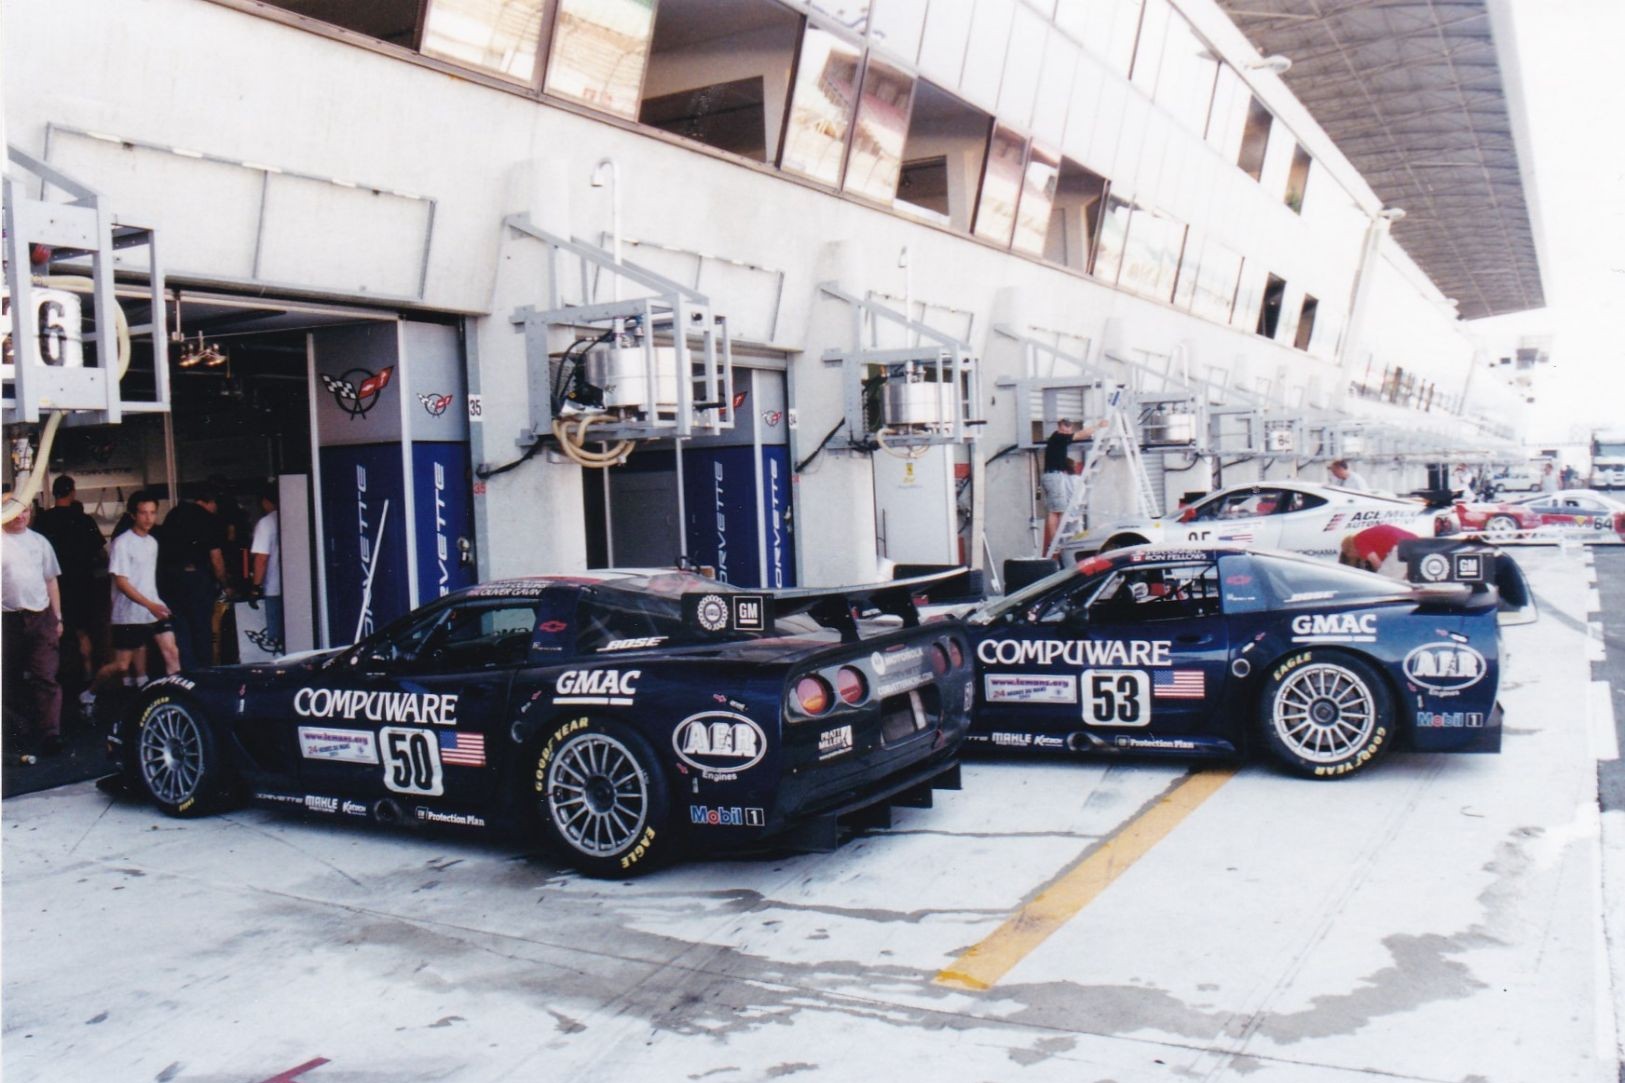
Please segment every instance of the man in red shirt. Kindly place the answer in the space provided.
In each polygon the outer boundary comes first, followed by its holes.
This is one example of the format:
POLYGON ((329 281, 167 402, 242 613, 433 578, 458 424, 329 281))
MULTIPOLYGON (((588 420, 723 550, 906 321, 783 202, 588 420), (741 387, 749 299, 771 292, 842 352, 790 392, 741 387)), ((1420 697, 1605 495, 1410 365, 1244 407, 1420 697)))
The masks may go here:
MULTIPOLYGON (((1418 537, 1414 533, 1390 524, 1378 524, 1344 537, 1340 547, 1339 563, 1392 575, 1395 569, 1386 566, 1390 557, 1394 557, 1394 567, 1397 567, 1397 546, 1401 541, 1418 537)), ((1403 572, 1399 571, 1398 577, 1403 578, 1403 572)))

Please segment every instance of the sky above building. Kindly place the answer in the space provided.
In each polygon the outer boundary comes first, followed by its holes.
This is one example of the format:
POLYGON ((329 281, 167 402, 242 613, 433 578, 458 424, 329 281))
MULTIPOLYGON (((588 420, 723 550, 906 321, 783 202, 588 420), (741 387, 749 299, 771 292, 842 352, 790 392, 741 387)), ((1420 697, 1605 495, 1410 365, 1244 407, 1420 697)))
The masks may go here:
POLYGON ((1533 442, 1544 444, 1579 438, 1593 425, 1625 425, 1625 135, 1625 74, 1621 60, 1625 46, 1625 4, 1619 0, 1509 0, 1531 146, 1524 147, 1526 180, 1531 178, 1548 309, 1479 321, 1473 326, 1500 336, 1510 331, 1553 335, 1552 369, 1540 377, 1530 432, 1533 442))

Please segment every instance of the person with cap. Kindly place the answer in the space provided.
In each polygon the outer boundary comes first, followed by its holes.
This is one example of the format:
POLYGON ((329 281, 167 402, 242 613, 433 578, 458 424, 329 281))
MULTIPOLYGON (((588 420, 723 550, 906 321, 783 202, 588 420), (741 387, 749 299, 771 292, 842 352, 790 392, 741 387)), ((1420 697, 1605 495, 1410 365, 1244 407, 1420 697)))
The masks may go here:
POLYGON ((212 618, 216 598, 229 586, 223 552, 226 543, 225 528, 216 514, 219 499, 212 488, 199 491, 168 512, 159 535, 159 591, 173 614, 174 629, 183 669, 208 667, 214 663, 212 618))
POLYGON ((87 684, 94 673, 92 633, 96 625, 100 607, 96 593, 97 578, 105 563, 105 541, 99 527, 77 499, 75 478, 65 474, 55 478, 52 484, 54 506, 34 516, 33 529, 49 540, 60 564, 59 591, 61 595, 65 634, 73 636, 80 660, 82 678, 87 684))
MULTIPOLYGON (((63 619, 58 580, 60 568, 55 552, 47 538, 29 528, 33 505, 23 505, 3 526, 4 540, 0 558, 0 608, 3 612, 4 670, 8 682, 20 680, 27 693, 27 723, 31 732, 23 736, 43 755, 55 755, 63 749, 60 735, 62 692, 57 680, 63 619)), ((10 491, 3 493, 4 505, 12 504, 10 491)))
POLYGON ((1369 487, 1362 475, 1352 470, 1347 460, 1343 459, 1334 460, 1329 466, 1328 470, 1331 477, 1328 483, 1331 487, 1336 487, 1356 491, 1368 491, 1369 487))
POLYGON ((1105 427, 1105 422, 1080 428, 1070 418, 1059 418, 1055 430, 1045 441, 1044 462, 1041 484, 1046 511, 1043 552, 1047 554, 1062 517, 1071 500, 1073 492, 1073 461, 1069 455, 1072 442, 1091 438, 1105 427))

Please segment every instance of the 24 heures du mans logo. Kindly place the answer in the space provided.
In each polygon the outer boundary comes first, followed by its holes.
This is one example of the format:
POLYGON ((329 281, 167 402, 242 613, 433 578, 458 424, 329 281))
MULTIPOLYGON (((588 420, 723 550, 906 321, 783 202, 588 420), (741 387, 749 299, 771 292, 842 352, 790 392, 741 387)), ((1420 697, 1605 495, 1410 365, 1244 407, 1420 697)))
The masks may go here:
POLYGON ((376 404, 382 391, 390 383, 393 373, 393 367, 386 367, 376 373, 360 368, 350 369, 337 378, 323 373, 321 378, 327 390, 332 393, 338 406, 353 419, 365 416, 376 404))

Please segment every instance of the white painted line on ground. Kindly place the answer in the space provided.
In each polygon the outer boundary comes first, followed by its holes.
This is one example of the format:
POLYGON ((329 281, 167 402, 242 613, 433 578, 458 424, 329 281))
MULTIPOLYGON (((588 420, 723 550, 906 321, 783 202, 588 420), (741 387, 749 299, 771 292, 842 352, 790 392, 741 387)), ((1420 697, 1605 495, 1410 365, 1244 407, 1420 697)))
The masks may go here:
POLYGON ((1587 660, 1591 662, 1600 662, 1605 660, 1603 627, 1600 621, 1587 621, 1587 660))
POLYGON ((1625 1064, 1625 908, 1610 904, 1610 898, 1620 898, 1621 881, 1625 879, 1625 811, 1615 809, 1601 814, 1598 896, 1599 932, 1603 940, 1599 954, 1599 967, 1603 972, 1598 979, 1599 1007, 1596 1026, 1599 1056, 1625 1064))
POLYGON ((1591 728, 1593 750, 1598 761, 1613 761, 1619 759, 1619 749, 1611 696, 1611 688, 1609 680, 1595 680, 1590 682, 1587 691, 1587 715, 1591 728))

